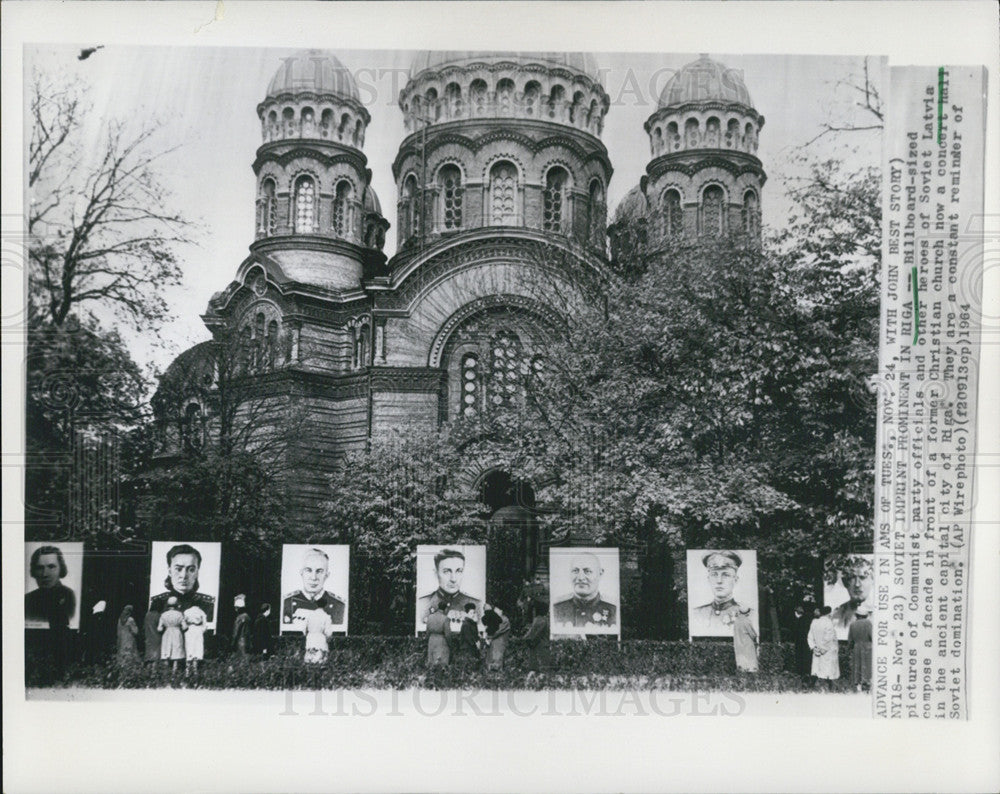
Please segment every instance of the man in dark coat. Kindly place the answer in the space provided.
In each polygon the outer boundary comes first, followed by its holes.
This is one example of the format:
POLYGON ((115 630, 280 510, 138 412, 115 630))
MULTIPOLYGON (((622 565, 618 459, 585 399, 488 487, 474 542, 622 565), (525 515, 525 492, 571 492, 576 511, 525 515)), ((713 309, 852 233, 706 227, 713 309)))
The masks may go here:
POLYGON ((234 623, 232 635, 232 650, 237 654, 241 656, 245 656, 249 653, 251 622, 250 616, 246 613, 245 596, 241 594, 234 599, 234 605, 237 610, 237 616, 234 623))
POLYGON ((261 605, 260 612, 254 621, 251 634, 252 636, 252 646, 255 653, 265 656, 269 655, 271 648, 272 633, 269 618, 271 608, 269 604, 265 603, 261 605))
POLYGON ((524 638, 529 650, 528 667, 531 672, 546 672, 551 666, 550 647, 550 624, 547 605, 543 602, 534 604, 532 622, 524 638))
POLYGON ((795 672, 804 680, 811 679, 812 653, 808 643, 808 636, 813 616, 812 606, 807 603, 797 607, 795 611, 794 639, 795 651, 795 672))

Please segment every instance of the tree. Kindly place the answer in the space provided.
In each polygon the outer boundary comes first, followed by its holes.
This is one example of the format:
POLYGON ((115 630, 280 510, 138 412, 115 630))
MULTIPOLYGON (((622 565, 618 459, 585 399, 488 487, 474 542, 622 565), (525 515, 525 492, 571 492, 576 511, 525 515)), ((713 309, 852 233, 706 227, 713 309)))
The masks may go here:
POLYGON ((329 533, 299 537, 300 542, 338 542, 351 544, 352 564, 352 603, 352 621, 378 624, 389 630, 407 631, 412 627, 416 545, 434 543, 477 544, 486 541, 485 507, 460 489, 464 456, 459 442, 447 431, 409 429, 404 433, 390 432, 374 435, 367 449, 348 455, 331 479, 330 499, 325 512, 329 533))
POLYGON ((87 104, 87 90, 81 82, 64 83, 37 71, 33 74, 29 101, 31 128, 28 157, 29 302, 40 318, 61 327, 73 313, 80 316, 113 312, 117 318, 141 329, 159 323, 170 315, 163 288, 178 284, 181 276, 174 247, 186 242, 191 223, 169 207, 170 195, 156 173, 162 159, 175 149, 154 150, 158 124, 150 123, 133 132, 125 122, 111 118, 102 130, 95 160, 89 158, 84 120, 93 112, 87 104))

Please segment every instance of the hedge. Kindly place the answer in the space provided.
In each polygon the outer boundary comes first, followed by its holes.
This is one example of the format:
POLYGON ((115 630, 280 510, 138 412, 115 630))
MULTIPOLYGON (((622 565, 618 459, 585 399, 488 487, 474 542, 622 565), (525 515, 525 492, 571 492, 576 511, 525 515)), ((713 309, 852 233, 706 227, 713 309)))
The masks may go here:
MULTIPOLYGON (((104 664, 74 664, 56 676, 43 656, 31 652, 26 660, 27 687, 147 688, 180 685, 216 689, 407 689, 411 688, 532 690, 547 689, 633 689, 755 691, 802 691, 811 687, 794 673, 794 652, 792 644, 761 644, 759 674, 737 673, 730 642, 697 641, 693 642, 636 640, 619 643, 610 640, 552 642, 552 668, 544 673, 531 673, 527 667, 527 648, 519 639, 510 640, 504 670, 493 672, 455 665, 437 671, 426 668, 426 641, 414 637, 360 636, 332 639, 329 657, 322 665, 308 665, 301 660, 300 641, 282 643, 273 656, 266 658, 229 655, 203 660, 196 678, 173 673, 163 665, 121 665, 112 660, 104 664)), ((842 677, 836 688, 844 689, 849 669, 846 647, 841 648, 842 677)))

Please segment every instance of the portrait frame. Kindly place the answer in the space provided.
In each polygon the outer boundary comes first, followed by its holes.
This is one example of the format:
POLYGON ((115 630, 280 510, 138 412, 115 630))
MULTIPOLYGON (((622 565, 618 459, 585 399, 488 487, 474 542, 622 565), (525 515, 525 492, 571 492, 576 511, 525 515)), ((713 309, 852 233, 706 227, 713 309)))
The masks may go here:
POLYGON ((618 547, 560 547, 549 549, 549 596, 550 634, 553 638, 563 636, 608 635, 621 638, 621 584, 620 551, 618 547), (591 555, 597 559, 602 569, 597 586, 596 600, 598 604, 592 612, 574 609, 574 587, 571 569, 573 558, 582 555, 591 555))
POLYGON ((350 548, 349 544, 283 544, 282 549, 280 583, 279 634, 303 634, 301 627, 297 627, 291 615, 286 615, 286 604, 295 592, 302 589, 301 566, 309 549, 318 549, 328 555, 330 567, 324 589, 330 594, 343 603, 342 620, 334 622, 334 632, 347 635, 349 623, 350 548), (331 588, 330 582, 335 582, 335 587, 331 588))

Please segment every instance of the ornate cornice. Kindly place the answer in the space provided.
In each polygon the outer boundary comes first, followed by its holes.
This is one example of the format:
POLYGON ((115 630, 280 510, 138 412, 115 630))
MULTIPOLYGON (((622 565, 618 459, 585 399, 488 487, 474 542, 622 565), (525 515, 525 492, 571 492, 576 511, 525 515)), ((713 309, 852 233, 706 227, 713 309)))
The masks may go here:
MULTIPOLYGON (((318 92, 306 90, 293 90, 270 96, 258 104, 257 109, 258 118, 262 116, 270 106, 292 103, 321 103, 326 102, 351 109, 362 119, 366 126, 370 123, 371 118, 370 114, 363 104, 359 101, 336 92, 318 92)), ((316 108, 320 113, 323 108, 316 108)))
POLYGON ((724 150, 716 150, 718 154, 710 154, 703 150, 688 150, 688 151, 669 153, 656 158, 647 165, 647 173, 650 179, 655 179, 667 172, 681 173, 690 177, 703 170, 710 168, 721 168, 737 177, 745 173, 754 174, 760 178, 762 186, 767 179, 760 160, 756 157, 747 153, 724 150))
POLYGON ((360 150, 337 143, 321 139, 300 139, 299 138, 268 142, 259 147, 252 167, 255 175, 259 175, 261 167, 267 162, 275 162, 284 167, 297 158, 305 158, 317 161, 327 168, 342 162, 352 166, 363 174, 368 162, 366 157, 360 150))
POLYGON ((373 391, 388 392, 412 392, 438 394, 441 387, 441 381, 444 373, 441 369, 414 367, 378 367, 371 368, 371 386, 373 391))
MULTIPOLYGON (((426 149, 428 155, 446 145, 458 145, 475 154, 490 144, 502 141, 518 144, 534 154, 553 146, 569 149, 583 162, 595 160, 601 164, 605 174, 605 182, 609 181, 613 172, 606 147, 596 137, 552 122, 542 122, 535 120, 512 119, 498 128, 495 122, 483 134, 473 135, 476 129, 486 126, 481 119, 440 123, 427 132, 426 149), (516 127, 541 133, 546 133, 544 137, 535 138, 516 127)), ((423 144, 423 133, 417 132, 406 137, 401 144, 392 166, 394 179, 399 180, 404 162, 408 157, 419 156, 423 144)))
POLYGON ((738 102, 729 102, 721 100, 704 100, 687 102, 683 104, 659 108, 651 115, 643 125, 647 133, 652 123, 658 120, 687 113, 717 111, 723 113, 737 113, 755 121, 758 127, 763 127, 765 119, 756 109, 738 102))

